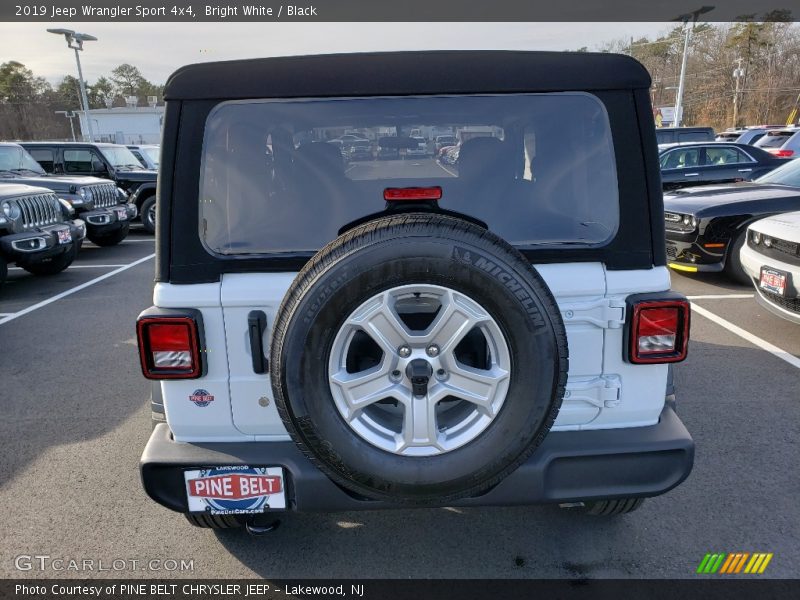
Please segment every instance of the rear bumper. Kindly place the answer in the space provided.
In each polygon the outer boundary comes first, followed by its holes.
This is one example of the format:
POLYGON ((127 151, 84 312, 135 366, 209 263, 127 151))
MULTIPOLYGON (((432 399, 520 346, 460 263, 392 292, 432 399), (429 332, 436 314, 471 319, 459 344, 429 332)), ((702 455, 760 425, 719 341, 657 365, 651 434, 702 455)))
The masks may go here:
MULTIPOLYGON (((534 454, 521 466, 497 485, 483 495, 448 503, 449 506, 505 506, 572 502, 612 498, 657 496, 675 487, 689 475, 693 465, 694 442, 669 402, 665 406, 657 425, 640 428, 550 433, 534 454)), ((326 512, 393 508, 398 506, 381 501, 366 500, 354 497, 334 483, 311 463, 292 442, 180 443, 173 440, 167 423, 156 424, 140 462, 141 479, 146 492, 157 502, 174 511, 187 512, 186 493, 183 471, 205 467, 237 465, 260 466, 281 466, 285 471, 288 507, 292 510, 326 512)))

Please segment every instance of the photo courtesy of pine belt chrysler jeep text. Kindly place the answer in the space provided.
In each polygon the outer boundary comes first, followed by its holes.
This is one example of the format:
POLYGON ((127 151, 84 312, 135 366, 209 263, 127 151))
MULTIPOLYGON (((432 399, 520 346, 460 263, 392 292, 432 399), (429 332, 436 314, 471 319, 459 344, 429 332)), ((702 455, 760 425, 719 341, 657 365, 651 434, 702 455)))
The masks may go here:
POLYGON ((202 527, 268 530, 281 511, 340 511, 397 507, 561 504, 599 514, 623 514, 684 481, 693 466, 694 442, 677 415, 669 365, 686 358, 690 316, 687 298, 670 291, 657 148, 649 95, 650 77, 638 61, 611 54, 477 51, 433 51, 277 58, 194 65, 180 69, 168 80, 159 180, 155 305, 138 316, 137 330, 142 372, 153 381, 154 429, 139 463, 144 489, 154 500, 202 527), (445 135, 458 148, 457 158, 444 165, 434 151, 445 135), (418 137, 432 152, 382 154, 377 148, 399 148, 418 137), (370 148, 352 162, 342 147, 348 134, 370 148))

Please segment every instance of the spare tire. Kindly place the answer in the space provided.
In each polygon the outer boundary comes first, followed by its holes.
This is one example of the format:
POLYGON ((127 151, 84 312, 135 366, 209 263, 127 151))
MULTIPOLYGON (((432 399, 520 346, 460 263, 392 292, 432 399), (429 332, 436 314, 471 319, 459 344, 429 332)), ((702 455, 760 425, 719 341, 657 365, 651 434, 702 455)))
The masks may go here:
POLYGON ((361 496, 401 503, 439 504, 486 491, 520 465, 536 449, 553 424, 561 404, 568 371, 567 339, 556 301, 541 277, 518 251, 489 231, 463 220, 438 214, 410 213, 376 219, 347 232, 321 250, 296 277, 279 310, 271 342, 271 379, 276 405, 287 430, 304 453, 335 482, 361 496))

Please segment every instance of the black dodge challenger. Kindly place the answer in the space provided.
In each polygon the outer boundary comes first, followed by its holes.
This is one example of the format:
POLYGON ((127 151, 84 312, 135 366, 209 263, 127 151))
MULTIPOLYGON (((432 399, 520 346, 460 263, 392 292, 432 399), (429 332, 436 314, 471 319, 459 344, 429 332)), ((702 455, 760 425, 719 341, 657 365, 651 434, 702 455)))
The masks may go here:
POLYGON ((800 159, 791 161, 754 181, 728 184, 684 188, 665 193, 664 198, 666 236, 666 249, 669 267, 686 272, 724 272, 734 280, 749 284, 749 279, 742 269, 738 253, 745 241, 747 226, 754 221, 774 214, 800 210, 800 159))

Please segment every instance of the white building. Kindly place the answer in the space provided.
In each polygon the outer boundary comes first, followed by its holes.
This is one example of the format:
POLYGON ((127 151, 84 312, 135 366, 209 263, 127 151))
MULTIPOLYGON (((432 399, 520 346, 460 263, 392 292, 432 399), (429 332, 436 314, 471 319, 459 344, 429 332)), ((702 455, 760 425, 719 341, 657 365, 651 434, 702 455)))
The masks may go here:
MULTIPOLYGON (((160 143, 164 112, 164 106, 135 107, 128 106, 116 108, 96 109, 88 110, 95 141, 125 144, 156 144, 160 143)), ((80 121, 81 133, 88 137, 88 132, 83 111, 77 110, 80 121)))

